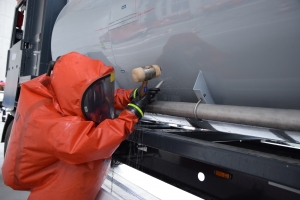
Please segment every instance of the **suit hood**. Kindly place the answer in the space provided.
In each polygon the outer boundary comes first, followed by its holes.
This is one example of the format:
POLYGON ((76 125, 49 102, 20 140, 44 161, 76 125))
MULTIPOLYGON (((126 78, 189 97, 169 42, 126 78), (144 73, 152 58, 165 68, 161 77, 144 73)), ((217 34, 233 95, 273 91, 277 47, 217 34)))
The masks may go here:
POLYGON ((67 54, 60 57, 56 62, 53 69, 51 76, 51 84, 55 95, 63 115, 79 116, 84 117, 81 108, 81 103, 83 94, 87 87, 100 78, 112 73, 114 70, 112 66, 107 66, 101 61, 92 59, 87 56, 80 54, 76 52, 72 52, 67 54))

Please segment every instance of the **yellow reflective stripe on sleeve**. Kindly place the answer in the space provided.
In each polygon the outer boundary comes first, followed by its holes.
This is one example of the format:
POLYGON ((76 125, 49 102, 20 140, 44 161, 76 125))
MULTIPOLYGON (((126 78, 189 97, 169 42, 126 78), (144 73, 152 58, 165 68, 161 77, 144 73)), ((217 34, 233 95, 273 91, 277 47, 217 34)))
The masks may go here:
POLYGON ((133 107, 138 110, 142 117, 143 115, 144 117, 144 114, 142 110, 137 106, 135 104, 129 103, 128 105, 133 107))
POLYGON ((136 98, 136 93, 138 89, 137 87, 134 91, 133 98, 136 98))

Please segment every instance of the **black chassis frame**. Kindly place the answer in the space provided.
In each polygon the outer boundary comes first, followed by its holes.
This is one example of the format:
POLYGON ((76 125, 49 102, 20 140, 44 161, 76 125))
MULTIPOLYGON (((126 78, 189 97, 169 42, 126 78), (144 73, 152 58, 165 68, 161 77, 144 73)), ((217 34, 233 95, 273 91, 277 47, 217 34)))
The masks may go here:
POLYGON ((299 150, 266 144, 262 143, 260 138, 255 138, 239 135, 207 131, 185 131, 177 129, 160 129, 155 126, 146 128, 142 125, 138 125, 133 133, 122 143, 113 156, 113 163, 121 162, 195 195, 202 198, 209 199, 300 199, 300 157, 299 150), (216 175, 217 170, 229 174, 229 179, 223 178, 216 175), (202 182, 197 178, 200 172, 204 173, 206 179, 202 182))

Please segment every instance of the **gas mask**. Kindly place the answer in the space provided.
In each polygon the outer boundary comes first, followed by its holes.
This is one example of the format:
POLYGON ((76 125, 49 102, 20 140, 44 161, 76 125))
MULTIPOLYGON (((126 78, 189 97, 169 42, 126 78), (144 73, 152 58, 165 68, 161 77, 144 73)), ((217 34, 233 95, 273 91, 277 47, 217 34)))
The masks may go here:
POLYGON ((113 119, 114 117, 114 72, 110 74, 100 78, 96 80, 91 84, 89 85, 83 94, 82 100, 81 103, 81 109, 84 116, 87 120, 89 120, 93 121, 97 124, 101 123, 103 120, 108 119, 113 119))

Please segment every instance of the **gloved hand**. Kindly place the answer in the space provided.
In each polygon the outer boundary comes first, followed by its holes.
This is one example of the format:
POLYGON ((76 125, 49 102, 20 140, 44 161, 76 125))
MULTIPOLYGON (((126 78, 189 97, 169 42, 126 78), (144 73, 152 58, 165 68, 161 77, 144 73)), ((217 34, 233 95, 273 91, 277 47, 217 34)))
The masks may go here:
POLYGON ((158 88, 149 88, 145 94, 145 96, 141 98, 138 96, 132 100, 132 102, 127 105, 126 109, 132 112, 140 119, 144 116, 144 113, 148 105, 153 102, 156 96, 156 94, 161 90, 158 88))
POLYGON ((130 99, 131 101, 136 98, 140 96, 142 87, 141 86, 137 88, 136 88, 132 91, 130 95, 130 99))

